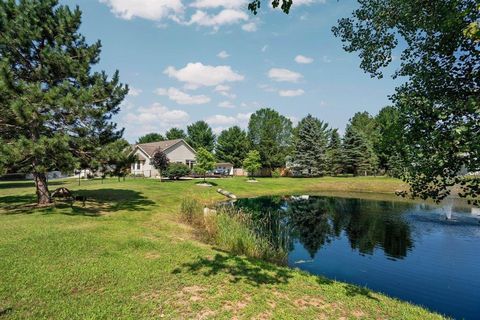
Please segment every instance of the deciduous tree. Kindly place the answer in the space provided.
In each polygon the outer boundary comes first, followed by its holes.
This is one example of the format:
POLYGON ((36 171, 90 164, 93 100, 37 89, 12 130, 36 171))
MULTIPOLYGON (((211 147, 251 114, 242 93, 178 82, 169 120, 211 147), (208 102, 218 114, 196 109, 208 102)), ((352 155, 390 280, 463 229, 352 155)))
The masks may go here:
POLYGON ((257 170, 262 167, 261 166, 261 160, 260 153, 256 150, 253 150, 249 151, 246 157, 243 162, 243 167, 248 173, 250 178, 252 178, 257 170))
POLYGON ((248 151, 249 145, 247 136, 246 132, 236 125, 230 128, 222 131, 218 137, 215 152, 216 150, 216 156, 219 160, 232 163, 235 168, 240 168, 245 157, 248 151))
POLYGON ((186 133, 181 129, 173 127, 167 131, 165 135, 168 140, 181 139, 186 139, 187 137, 186 133))
POLYGON ((204 148, 211 153, 214 149, 215 143, 215 136, 210 126, 204 121, 198 121, 188 126, 187 127, 188 136, 187 139, 187 143, 195 149, 204 148))
POLYGON ((201 147, 197 150, 196 159, 196 163, 194 167, 194 171, 199 174, 203 175, 204 181, 205 183, 206 179, 206 173, 214 169, 216 164, 215 158, 213 154, 206 149, 202 147, 201 147))
POLYGON ((287 118, 270 108, 264 108, 256 111, 250 118, 248 128, 248 137, 252 148, 259 152, 261 159, 262 166, 271 169, 281 167, 285 164, 286 158, 291 152, 292 128, 292 122, 287 118))
POLYGON ((159 148, 154 152, 154 154, 151 161, 152 165, 159 171, 160 179, 162 178, 162 171, 166 170, 169 164, 169 160, 167 156, 164 151, 159 148))
POLYGON ((375 77, 383 77, 383 69, 390 64, 394 53, 399 59, 399 66, 393 76, 401 76, 407 81, 398 87, 391 100, 398 107, 405 130, 406 152, 404 180, 410 184, 411 195, 440 201, 449 195, 454 185, 460 186, 460 195, 475 198, 480 197, 480 179, 459 174, 464 167, 473 172, 480 171, 480 89, 480 42, 478 36, 478 26, 480 15, 478 0, 438 0, 434 1, 412 0, 362 0, 350 18, 340 19, 333 32, 343 40, 347 52, 360 52, 361 68, 375 77))
POLYGON ((164 141, 165 139, 161 134, 157 133, 149 133, 147 134, 142 136, 138 139, 137 144, 149 143, 151 142, 164 141))

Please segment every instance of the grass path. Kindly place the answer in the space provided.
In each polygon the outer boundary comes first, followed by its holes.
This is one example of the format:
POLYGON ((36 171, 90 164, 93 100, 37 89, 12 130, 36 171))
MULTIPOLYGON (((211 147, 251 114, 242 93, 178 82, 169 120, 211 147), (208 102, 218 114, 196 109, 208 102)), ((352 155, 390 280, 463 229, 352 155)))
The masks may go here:
MULTIPOLYGON (((188 196, 210 203, 223 199, 214 189, 195 186, 193 181, 159 183, 155 180, 131 179, 121 183, 111 179, 102 184, 98 181, 88 181, 79 186, 72 180, 51 186, 52 189, 63 185, 87 195, 89 199, 86 208, 62 206, 32 210, 24 205, 35 200, 31 183, 0 183, 0 319, 211 319, 402 319, 437 319, 442 318, 418 307, 357 287, 262 262, 234 256, 197 241, 191 229, 178 222, 177 214, 181 199, 188 196)), ((379 192, 391 194, 403 185, 397 180, 382 178, 260 179, 259 183, 247 183, 241 178, 216 180, 217 185, 240 196, 336 191, 349 192, 365 192, 366 197, 377 197, 379 192)))

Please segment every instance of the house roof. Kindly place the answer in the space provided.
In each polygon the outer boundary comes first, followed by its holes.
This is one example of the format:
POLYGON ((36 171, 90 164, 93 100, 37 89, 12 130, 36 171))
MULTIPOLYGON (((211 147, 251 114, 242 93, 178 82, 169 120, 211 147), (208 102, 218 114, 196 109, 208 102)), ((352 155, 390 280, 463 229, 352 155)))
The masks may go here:
POLYGON ((216 166, 233 166, 233 164, 228 162, 220 162, 216 163, 216 166))
POLYGON ((188 145, 183 139, 173 139, 175 140, 156 141, 158 142, 144 143, 135 145, 135 147, 137 147, 144 151, 149 157, 153 157, 154 154, 157 149, 160 149, 165 152, 165 151, 181 142, 185 143, 188 147, 192 149, 193 153, 194 152, 196 151, 188 145))

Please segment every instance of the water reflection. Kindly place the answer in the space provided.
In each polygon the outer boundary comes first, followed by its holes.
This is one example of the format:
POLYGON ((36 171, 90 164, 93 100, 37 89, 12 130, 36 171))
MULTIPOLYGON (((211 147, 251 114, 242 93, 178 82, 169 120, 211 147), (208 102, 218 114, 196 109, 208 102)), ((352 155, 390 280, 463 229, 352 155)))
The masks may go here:
POLYGON ((239 199, 235 205, 252 214, 258 222, 258 231, 270 238, 272 242, 279 246, 281 245, 291 250, 294 240, 299 241, 308 252, 313 260, 318 251, 325 245, 346 234, 351 248, 362 254, 372 254, 376 248, 381 248, 388 257, 399 259, 405 257, 413 245, 409 224, 402 217, 401 213, 409 209, 412 205, 381 201, 369 201, 357 199, 326 197, 262 197, 251 199, 239 199))
POLYGON ((272 243, 288 250, 288 264, 312 273, 370 288, 400 299, 413 302, 454 318, 477 319, 480 312, 480 257, 478 249, 480 242, 480 211, 458 200, 447 203, 442 207, 423 203, 413 203, 345 198, 330 196, 303 196, 285 197, 275 196, 238 200, 235 205, 251 213, 256 222, 256 232, 268 237, 272 243))

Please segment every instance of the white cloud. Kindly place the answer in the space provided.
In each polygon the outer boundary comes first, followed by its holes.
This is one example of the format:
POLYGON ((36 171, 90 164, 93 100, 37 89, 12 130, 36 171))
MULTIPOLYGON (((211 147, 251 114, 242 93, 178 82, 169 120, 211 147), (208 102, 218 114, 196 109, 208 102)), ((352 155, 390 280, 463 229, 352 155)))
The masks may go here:
POLYGON ((245 12, 241 10, 231 9, 224 9, 217 14, 209 14, 206 12, 201 10, 197 10, 190 18, 190 20, 185 24, 190 25, 195 24, 201 26, 213 27, 214 29, 218 29, 220 26, 225 25, 233 24, 248 20, 248 16, 245 12))
POLYGON ((204 65, 198 62, 196 63, 189 63, 183 68, 178 70, 171 66, 167 67, 164 72, 166 74, 170 77, 177 79, 179 81, 186 83, 187 87, 191 89, 195 89, 204 86, 217 86, 226 82, 243 81, 244 76, 232 70, 231 66, 222 65, 224 66, 216 66, 204 65))
POLYGON ((312 58, 301 55, 297 55, 294 60, 298 63, 301 64, 309 64, 313 62, 315 60, 312 58))
POLYGON ((230 92, 230 86, 226 85, 217 85, 214 90, 214 91, 218 92, 223 96, 227 97, 231 99, 235 99, 236 97, 236 95, 230 92))
POLYGON ((266 52, 267 48, 268 50, 268 45, 265 45, 261 48, 261 52, 266 52))
POLYGON ((100 2, 104 3, 110 7, 112 13, 113 13, 118 17, 123 19, 130 20, 135 17, 151 20, 160 20, 174 14, 179 14, 183 12, 184 8, 181 0, 100 0, 100 2))
POLYGON ((276 92, 277 90, 276 88, 268 84, 262 84, 258 85, 259 88, 266 92, 276 92))
POLYGON ((268 73, 268 77, 278 82, 296 82, 303 77, 301 74, 296 72, 281 68, 271 68, 268 73))
POLYGON ((223 101, 218 104, 219 107, 224 108, 231 109, 237 107, 229 101, 223 101))
POLYGON ((143 91, 140 89, 132 87, 129 87, 129 90, 128 95, 131 96, 139 96, 143 91))
POLYGON ((198 104, 204 104, 210 102, 210 98, 205 95, 190 95, 176 88, 171 87, 167 89, 163 88, 159 88, 155 90, 155 93, 162 96, 167 96, 169 99, 174 101, 179 104, 193 105, 198 104))
POLYGON ((220 7, 227 8, 240 8, 244 6, 247 2, 243 0, 197 0, 190 5, 192 7, 203 9, 208 8, 216 8, 220 7))
POLYGON ((220 52, 217 54, 217 58, 218 57, 222 59, 225 59, 229 57, 230 55, 224 50, 220 52))
POLYGON ((327 56, 323 56, 322 59, 323 62, 326 63, 330 63, 333 61, 327 56))
POLYGON ((217 125, 232 125, 236 123, 237 121, 236 117, 221 115, 215 115, 208 117, 205 121, 209 124, 214 126, 217 125))
POLYGON ((247 32, 253 32, 257 31, 257 27, 256 23, 252 22, 248 22, 250 23, 247 23, 243 25, 242 26, 242 30, 246 31, 247 32))
POLYGON ((130 109, 127 113, 122 116, 119 124, 124 126, 126 130, 125 131, 127 137, 131 142, 142 135, 151 132, 159 132, 164 131, 172 127, 177 127, 184 126, 189 120, 189 114, 182 110, 171 109, 158 103, 155 103, 147 107, 139 107, 134 110, 130 109))
POLYGON ((279 91, 279 95, 283 97, 293 97, 302 95, 306 92, 305 91, 301 89, 298 89, 294 90, 281 90, 279 91))

